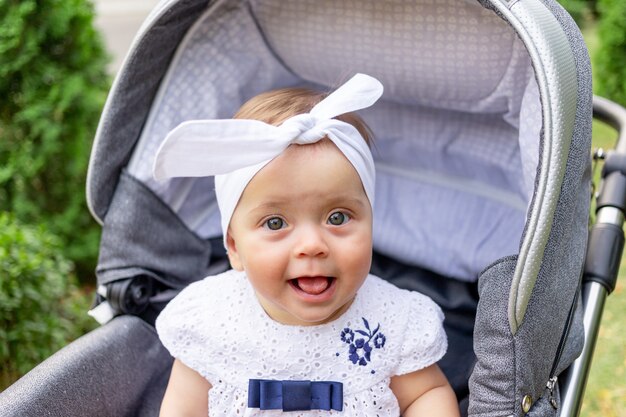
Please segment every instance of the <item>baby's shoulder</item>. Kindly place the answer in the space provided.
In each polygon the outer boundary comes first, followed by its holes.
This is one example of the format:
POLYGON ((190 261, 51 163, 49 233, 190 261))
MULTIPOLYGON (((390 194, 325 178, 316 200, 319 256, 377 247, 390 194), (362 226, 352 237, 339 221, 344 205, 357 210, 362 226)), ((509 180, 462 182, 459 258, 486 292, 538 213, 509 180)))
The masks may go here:
POLYGON ((241 302, 241 298, 245 295, 245 276, 235 271, 229 271, 222 274, 208 277, 189 285, 184 289, 168 304, 157 318, 155 325, 160 339, 172 356, 177 358, 191 368, 198 372, 210 381, 216 381, 215 377, 218 373, 217 359, 216 354, 225 351, 228 341, 224 340, 223 331, 233 319, 232 306, 241 302))
POLYGON ((241 272, 230 270, 221 274, 207 277, 199 281, 190 284, 168 303, 157 319, 157 327, 160 322, 173 324, 197 320, 202 321, 207 317, 211 317, 241 299, 245 294, 245 277, 241 272))

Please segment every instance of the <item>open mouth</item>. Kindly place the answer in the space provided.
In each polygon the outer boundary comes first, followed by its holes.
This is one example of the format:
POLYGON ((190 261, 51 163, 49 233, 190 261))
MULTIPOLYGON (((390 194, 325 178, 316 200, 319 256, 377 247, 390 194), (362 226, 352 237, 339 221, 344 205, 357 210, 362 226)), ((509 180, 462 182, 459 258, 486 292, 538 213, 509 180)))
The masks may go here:
POLYGON ((302 277, 291 279, 289 282, 292 287, 296 290, 296 292, 308 298, 320 298, 332 291, 329 290, 333 289, 336 280, 334 277, 317 276, 313 277, 302 277))

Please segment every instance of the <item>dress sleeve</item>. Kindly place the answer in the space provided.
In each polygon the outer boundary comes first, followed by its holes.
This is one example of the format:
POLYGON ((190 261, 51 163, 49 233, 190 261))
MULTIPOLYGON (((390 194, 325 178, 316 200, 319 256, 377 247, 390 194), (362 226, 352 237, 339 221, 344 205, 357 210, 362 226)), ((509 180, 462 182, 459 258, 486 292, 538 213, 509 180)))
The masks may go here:
POLYGON ((401 375, 413 372, 427 367, 435 363, 442 358, 447 349, 447 338, 443 326, 444 315, 439 307, 428 296, 412 291, 407 310, 407 322, 402 345, 400 351, 398 364, 394 375, 401 375))
POLYGON ((188 286, 175 297, 165 308, 157 318, 155 325, 157 332, 162 343, 174 358, 178 359, 190 368, 196 371, 213 384, 215 377, 206 366, 206 358, 209 353, 205 351, 211 344, 208 338, 210 334, 203 319, 206 315, 205 311, 207 303, 205 296, 206 290, 206 281, 199 281, 188 286))

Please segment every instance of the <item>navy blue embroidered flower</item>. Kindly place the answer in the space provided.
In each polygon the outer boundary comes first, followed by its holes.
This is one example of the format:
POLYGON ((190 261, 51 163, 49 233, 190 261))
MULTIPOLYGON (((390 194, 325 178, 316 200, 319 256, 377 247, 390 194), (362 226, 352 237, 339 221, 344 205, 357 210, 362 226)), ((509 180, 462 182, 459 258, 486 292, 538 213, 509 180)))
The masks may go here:
POLYGON ((354 332, 349 328, 344 328, 344 329, 341 333, 341 340, 346 343, 351 343, 354 339, 354 332))
POLYGON ((371 361, 371 353, 372 349, 369 343, 362 339, 357 339, 354 343, 350 344, 349 349, 349 359, 352 363, 357 364, 363 366, 367 365, 367 362, 371 361))
POLYGON ((380 348, 384 347, 386 341, 386 337, 381 333, 378 333, 374 338, 374 345, 376 348, 380 348))
POLYGON ((348 354, 348 358, 353 364, 357 364, 360 366, 366 366, 371 360, 372 347, 370 343, 371 341, 376 349, 384 347, 386 338, 382 333, 379 333, 380 323, 373 332, 371 331, 369 323, 365 318, 362 318, 366 330, 358 329, 354 331, 349 328, 345 328, 341 333, 341 339, 344 343, 349 344, 348 354), (367 338, 359 338, 355 340, 355 332, 367 338))

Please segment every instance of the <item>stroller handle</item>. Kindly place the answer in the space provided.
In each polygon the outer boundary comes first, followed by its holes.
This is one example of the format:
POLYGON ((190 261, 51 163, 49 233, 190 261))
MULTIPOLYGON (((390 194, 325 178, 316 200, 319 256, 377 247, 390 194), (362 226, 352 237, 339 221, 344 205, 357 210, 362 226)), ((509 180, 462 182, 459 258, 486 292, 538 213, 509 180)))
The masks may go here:
POLYGON ((620 161, 626 161, 626 110, 620 105, 602 97, 593 96, 593 117, 606 123, 618 132, 618 139, 615 149, 611 153, 618 162, 616 169, 603 170, 602 177, 604 184, 597 197, 598 204, 596 223, 591 227, 590 240, 593 244, 588 245, 582 288, 582 301, 584 309, 583 322, 585 337, 583 348, 580 356, 566 371, 561 385, 563 396, 559 417, 574 417, 579 415, 606 298, 614 288, 621 259, 624 242, 623 224, 626 207, 626 165, 620 161), (618 248, 610 252, 609 248, 618 248))
POLYGON ((615 150, 622 154, 626 154, 626 109, 620 105, 603 97, 594 95, 593 98, 593 117, 607 124, 613 128, 618 132, 618 138, 615 150))

